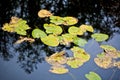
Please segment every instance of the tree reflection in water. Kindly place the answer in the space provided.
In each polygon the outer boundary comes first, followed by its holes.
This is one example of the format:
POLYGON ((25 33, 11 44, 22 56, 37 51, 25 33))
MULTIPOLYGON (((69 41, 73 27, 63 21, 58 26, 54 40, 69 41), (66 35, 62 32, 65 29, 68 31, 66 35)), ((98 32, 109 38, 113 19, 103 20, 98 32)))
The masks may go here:
MULTIPOLYGON (((81 24, 89 24, 93 26, 95 28, 96 32, 100 32, 108 34, 111 36, 112 36, 112 34, 116 32, 120 33, 120 28, 119 30, 120 25, 120 21, 119 23, 120 17, 120 12, 118 9, 120 8, 119 4, 120 6, 119 0, 110 0, 109 2, 104 0, 24 0, 8 0, 10 1, 2 0, 4 1, 0 2, 0 26, 2 27, 4 23, 9 21, 12 16, 15 16, 20 17, 28 21, 28 25, 29 23, 30 27, 35 28, 36 26, 40 27, 43 23, 47 22, 46 20, 42 19, 39 18, 37 14, 39 10, 44 8, 45 9, 50 10, 54 15, 63 16, 73 16, 78 18, 79 20, 79 24, 77 24, 77 26, 81 24)), ((49 53, 55 53, 53 52, 58 51, 65 48, 65 47, 62 46, 55 48, 48 47, 39 42, 38 43, 36 42, 32 44, 28 43, 25 43, 25 42, 19 45, 15 46, 13 43, 18 39, 18 35, 11 33, 3 32, 1 29, 0 32, 0 54, 1 58, 7 61, 8 61, 16 55, 17 52, 18 54, 18 59, 17 61, 20 65, 27 73, 31 73, 35 69, 37 69, 37 64, 40 62, 44 61, 44 58, 43 53, 46 57, 46 55, 52 55, 49 53)), ((88 39, 91 37, 88 35, 84 37, 88 39)))

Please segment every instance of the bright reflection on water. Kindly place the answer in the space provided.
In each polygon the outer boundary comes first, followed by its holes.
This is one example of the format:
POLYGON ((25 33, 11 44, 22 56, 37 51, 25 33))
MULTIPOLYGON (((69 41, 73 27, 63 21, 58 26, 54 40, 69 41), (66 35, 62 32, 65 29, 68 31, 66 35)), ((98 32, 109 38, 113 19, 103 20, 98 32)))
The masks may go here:
POLYGON ((71 68, 67 66, 67 67, 70 71, 69 73, 62 75, 56 75, 49 72, 50 65, 49 64, 45 62, 44 57, 48 56, 57 51, 59 51, 66 50, 67 54, 71 54, 70 48, 73 46, 67 46, 69 47, 63 46, 53 47, 49 47, 43 44, 38 40, 32 44, 25 42, 19 45, 14 44, 14 43, 18 38, 19 36, 13 33, 8 33, 1 30, 0 31, 0 80, 87 80, 84 75, 90 71, 94 71, 99 74, 102 78, 104 80, 120 80, 120 70, 116 68, 106 69, 99 68, 94 62, 94 58, 98 53, 102 52, 102 48, 101 50, 99 46, 101 44, 108 44, 113 46, 119 50, 120 50, 120 44, 119 46, 120 40, 120 21, 119 23, 120 13, 118 9, 119 7, 119 0, 118 1, 116 0, 107 2, 103 0, 100 1, 96 0, 86 0, 82 1, 76 0, 39 0, 34 0, 36 1, 28 0, 24 1, 20 0, 12 0, 4 3, 4 1, 0 3, 1 11, 2 12, 0 16, 0 24, 1 28, 2 26, 5 22, 9 22, 10 18, 14 16, 20 17, 28 21, 28 23, 30 27, 35 28, 35 26, 41 27, 43 23, 47 22, 47 20, 42 19, 38 18, 37 13, 39 10, 44 8, 50 10, 54 15, 63 16, 73 16, 78 18, 80 22, 76 25, 78 26, 82 24, 88 24, 92 25, 95 29, 95 32, 99 32, 108 34, 110 37, 108 41, 100 43, 99 44, 94 40, 90 38, 90 34, 89 36, 87 32, 84 36, 84 38, 88 40, 88 42, 84 48, 91 56, 91 57, 90 61, 86 62, 83 66, 77 69, 71 69, 71 68))

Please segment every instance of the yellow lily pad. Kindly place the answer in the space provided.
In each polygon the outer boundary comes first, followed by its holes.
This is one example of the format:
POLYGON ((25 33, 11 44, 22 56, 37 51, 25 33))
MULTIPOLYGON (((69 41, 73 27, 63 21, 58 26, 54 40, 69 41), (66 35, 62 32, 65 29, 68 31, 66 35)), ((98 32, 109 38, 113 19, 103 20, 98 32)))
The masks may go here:
POLYGON ((69 72, 69 70, 62 66, 52 66, 50 70, 48 70, 52 73, 59 74, 64 74, 69 72))
POLYGON ((49 17, 53 15, 51 12, 45 9, 43 9, 38 12, 38 16, 41 18, 49 17))
POLYGON ((77 23, 78 21, 78 19, 73 17, 65 17, 63 18, 64 22, 63 24, 66 25, 73 25, 77 23))
POLYGON ((45 44, 49 46, 53 46, 54 47, 59 45, 59 40, 57 36, 52 35, 48 35, 48 36, 41 38, 41 41, 45 44))
POLYGON ((65 64, 67 60, 66 57, 65 55, 64 57, 65 51, 60 51, 62 52, 57 52, 48 57, 46 57, 46 61, 50 64, 52 65, 61 64, 65 64))

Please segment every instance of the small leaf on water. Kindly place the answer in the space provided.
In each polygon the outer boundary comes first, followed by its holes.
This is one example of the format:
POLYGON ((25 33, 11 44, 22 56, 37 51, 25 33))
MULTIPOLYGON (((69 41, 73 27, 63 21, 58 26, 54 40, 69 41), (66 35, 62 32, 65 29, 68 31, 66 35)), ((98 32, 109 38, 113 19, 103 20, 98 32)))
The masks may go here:
POLYGON ((46 33, 53 33, 54 35, 58 35, 62 33, 62 28, 61 27, 54 24, 44 24, 44 28, 46 29, 46 33))
POLYGON ((52 35, 48 35, 48 36, 41 38, 41 41, 45 44, 49 46, 53 46, 54 47, 59 45, 59 38, 56 36, 52 35))
POLYGON ((93 72, 89 72, 89 74, 85 74, 85 77, 89 80, 103 80, 101 78, 97 73, 93 72))
POLYGON ((32 32, 33 39, 34 38, 42 38, 47 36, 45 32, 39 29, 34 29, 32 32))
POLYGON ((51 12, 45 9, 43 9, 38 12, 38 16, 41 18, 49 17, 53 15, 51 12))
POLYGON ((84 39, 77 37, 75 37, 73 41, 73 43, 79 46, 84 47, 87 43, 88 42, 84 39))
POLYGON ((93 33, 91 37, 95 39, 95 40, 99 42, 107 40, 109 38, 107 34, 99 33, 95 33, 94 35, 93 33))

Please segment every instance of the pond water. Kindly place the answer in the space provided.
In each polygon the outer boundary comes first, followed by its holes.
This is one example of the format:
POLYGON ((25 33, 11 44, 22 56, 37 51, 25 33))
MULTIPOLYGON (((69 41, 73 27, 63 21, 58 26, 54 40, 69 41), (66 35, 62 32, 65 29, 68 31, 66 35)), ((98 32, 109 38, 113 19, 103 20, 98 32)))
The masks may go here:
POLYGON ((102 80, 120 80, 120 69, 114 67, 109 69, 103 69, 99 67, 95 64, 94 59, 96 55, 102 52, 102 49, 98 46, 101 44, 108 44, 113 46, 118 50, 120 50, 120 15, 119 7, 120 3, 119 0, 110 0, 109 2, 104 0, 83 0, 85 1, 77 0, 28 0, 24 1, 20 0, 11 0, 6 2, 5 0, 0 3, 0 7, 1 11, 0 14, 0 80, 88 80, 85 78, 85 74, 90 73, 88 72, 93 71, 95 72, 101 76, 102 80), (30 27, 34 29, 36 26, 41 27, 43 23, 48 22, 44 19, 40 19, 37 14, 40 9, 46 9, 50 11, 55 15, 62 16, 71 16, 75 17, 79 19, 79 21, 77 25, 85 24, 89 24, 93 26, 95 30, 95 32, 99 32, 104 33, 109 35, 109 39, 106 41, 99 43, 89 37, 91 36, 86 33, 83 38, 87 39, 88 41, 84 48, 90 55, 91 57, 89 61, 84 64, 84 65, 77 69, 73 69, 68 66, 66 67, 69 69, 69 73, 59 75, 55 74, 49 72, 50 66, 45 60, 45 56, 47 56, 51 55, 55 52, 57 51, 66 50, 67 54, 71 53, 70 48, 72 46, 66 46, 50 47, 45 45, 38 40, 35 41, 37 42, 32 43, 24 42, 20 44, 14 44, 14 43, 18 38, 20 36, 14 33, 10 33, 2 31, 1 28, 2 27, 4 23, 9 22, 9 21, 12 16, 16 16, 24 19, 27 20, 30 27))

